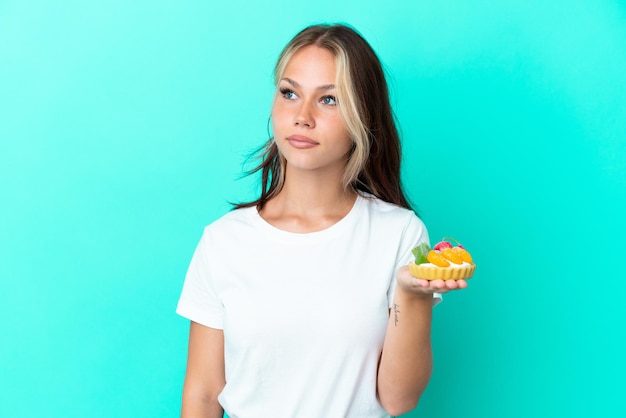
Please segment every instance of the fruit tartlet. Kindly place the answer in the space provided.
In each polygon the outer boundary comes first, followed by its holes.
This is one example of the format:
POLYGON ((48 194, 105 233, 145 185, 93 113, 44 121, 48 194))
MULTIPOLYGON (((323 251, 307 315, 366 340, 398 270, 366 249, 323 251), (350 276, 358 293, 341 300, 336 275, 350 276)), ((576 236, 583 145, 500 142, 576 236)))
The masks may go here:
POLYGON ((423 243, 412 249, 412 252, 415 257, 415 261, 409 262, 409 267, 411 274, 415 277, 428 280, 457 280, 470 278, 473 274, 476 267, 469 252, 454 239, 446 237, 431 249, 428 243, 423 243), (458 245, 454 246, 447 239, 454 241, 458 245))

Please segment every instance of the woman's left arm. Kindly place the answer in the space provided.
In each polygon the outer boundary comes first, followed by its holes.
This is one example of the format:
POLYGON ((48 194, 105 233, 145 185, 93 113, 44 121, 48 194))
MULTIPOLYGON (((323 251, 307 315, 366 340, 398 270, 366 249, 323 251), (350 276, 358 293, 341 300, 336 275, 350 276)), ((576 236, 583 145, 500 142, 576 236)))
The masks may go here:
POLYGON ((389 414, 396 416, 414 410, 430 378, 433 366, 431 339, 431 330, 433 299, 433 293, 445 293, 452 290, 466 288, 467 284, 465 280, 438 280, 428 281, 412 277, 406 266, 397 271, 397 282, 378 371, 377 386, 378 395, 382 405, 389 414))

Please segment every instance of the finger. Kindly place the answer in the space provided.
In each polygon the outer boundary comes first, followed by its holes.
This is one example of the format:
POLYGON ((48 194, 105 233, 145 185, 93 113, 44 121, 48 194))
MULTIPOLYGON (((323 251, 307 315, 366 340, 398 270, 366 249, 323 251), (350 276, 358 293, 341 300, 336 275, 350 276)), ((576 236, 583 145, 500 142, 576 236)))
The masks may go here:
POLYGON ((446 281, 446 285, 447 289, 452 290, 463 289, 467 287, 468 286, 466 280, 460 279, 462 280, 448 280, 446 281))
POLYGON ((432 280, 431 283, 431 288, 438 290, 443 289, 446 287, 445 281, 440 279, 436 279, 438 280, 432 280))
POLYGON ((454 290, 458 288, 459 286, 456 280, 446 280, 445 285, 446 283, 446 287, 450 290, 454 290))
POLYGON ((416 278, 415 281, 416 279, 417 284, 421 287, 425 288, 429 288, 431 282, 425 279, 416 278))

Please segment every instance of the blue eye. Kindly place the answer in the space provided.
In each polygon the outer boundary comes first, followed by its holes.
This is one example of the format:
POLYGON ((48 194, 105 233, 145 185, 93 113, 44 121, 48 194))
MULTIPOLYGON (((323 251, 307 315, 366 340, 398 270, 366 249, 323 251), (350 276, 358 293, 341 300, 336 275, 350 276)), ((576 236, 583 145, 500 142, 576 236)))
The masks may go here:
POLYGON ((323 104, 328 105, 336 105, 336 98, 333 96, 324 96, 321 101, 323 104))
POLYGON ((296 96, 293 90, 286 88, 280 88, 279 90, 282 96, 285 98, 290 100, 296 98, 296 96))

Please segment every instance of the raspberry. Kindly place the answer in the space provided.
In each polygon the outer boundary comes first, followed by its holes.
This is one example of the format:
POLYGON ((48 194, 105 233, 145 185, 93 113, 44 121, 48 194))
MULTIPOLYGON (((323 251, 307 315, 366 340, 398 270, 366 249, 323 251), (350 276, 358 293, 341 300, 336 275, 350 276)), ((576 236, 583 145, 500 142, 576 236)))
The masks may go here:
POLYGON ((434 250, 441 251, 444 249, 448 248, 452 248, 452 244, 450 242, 446 241, 442 241, 438 243, 433 247, 434 250))

